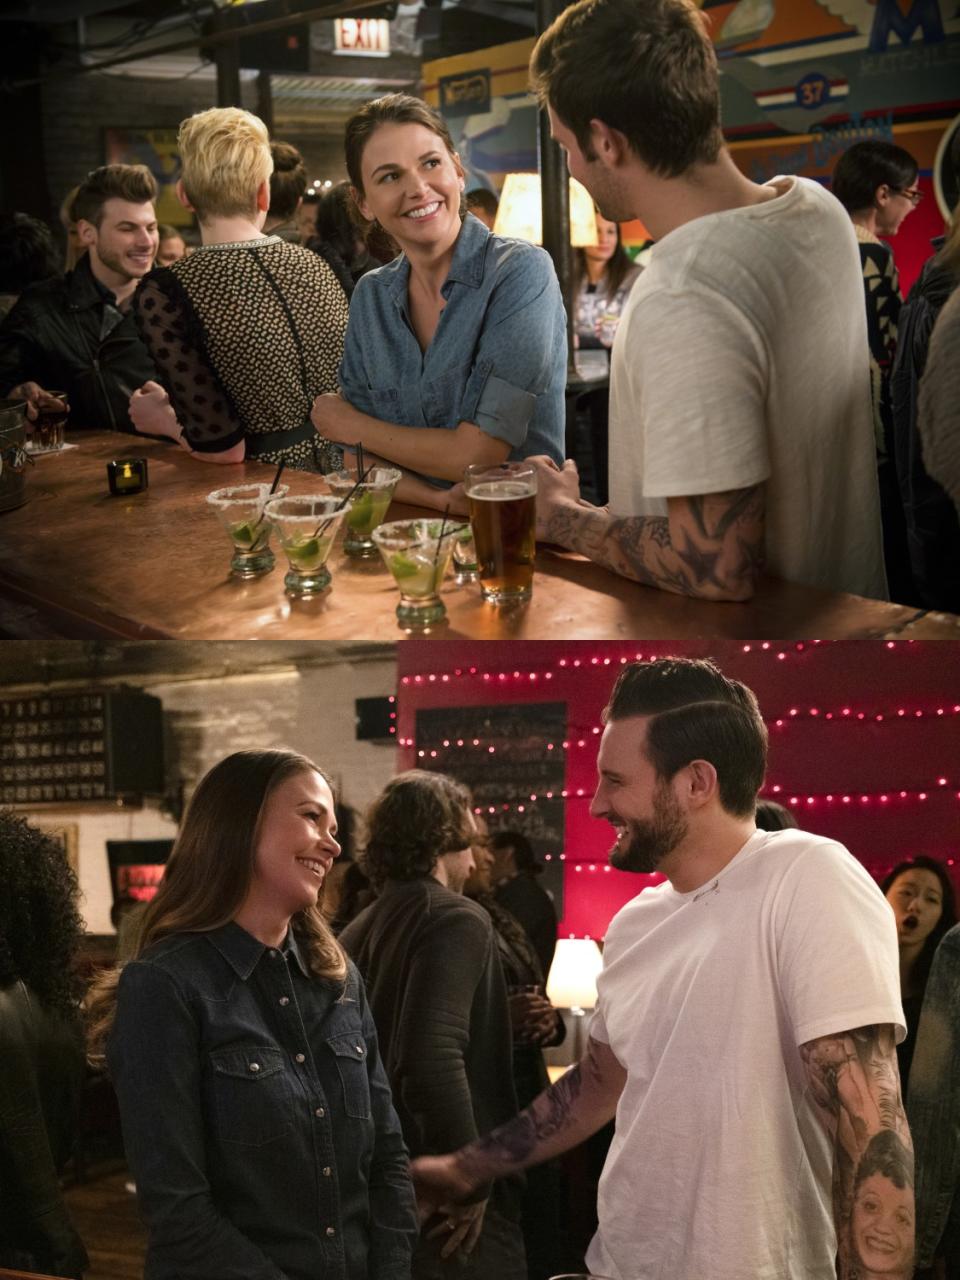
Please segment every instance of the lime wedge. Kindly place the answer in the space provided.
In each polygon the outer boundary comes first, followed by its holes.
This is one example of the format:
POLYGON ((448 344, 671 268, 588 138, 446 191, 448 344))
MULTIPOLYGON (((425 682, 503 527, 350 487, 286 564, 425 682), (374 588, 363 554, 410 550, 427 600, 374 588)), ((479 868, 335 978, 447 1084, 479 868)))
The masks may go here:
POLYGON ((311 568, 311 563, 320 556, 321 546, 319 538, 308 538, 301 543, 289 544, 286 548, 289 559, 311 568))
POLYGON ((373 495, 369 492, 365 492, 355 501, 347 513, 346 518, 348 526, 355 529, 365 529, 370 521, 373 510, 373 495))
POLYGON ((253 527, 248 523, 242 523, 232 526, 230 531, 234 542, 242 546, 251 546, 254 542, 256 537, 256 533, 253 527))
POLYGON ((406 556, 401 551, 393 555, 390 560, 390 568, 395 578, 399 580, 406 579, 420 573, 422 567, 406 556))

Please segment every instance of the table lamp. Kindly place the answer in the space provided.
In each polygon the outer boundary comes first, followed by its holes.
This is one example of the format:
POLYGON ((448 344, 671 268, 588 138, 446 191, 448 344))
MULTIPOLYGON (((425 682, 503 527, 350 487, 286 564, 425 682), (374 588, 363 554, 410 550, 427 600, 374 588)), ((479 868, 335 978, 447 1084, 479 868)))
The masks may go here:
POLYGON ((588 938, 562 938, 558 941, 546 988, 546 995, 554 1007, 570 1010, 574 1020, 573 1061, 578 1062, 583 1052, 583 1021, 586 1010, 595 1008, 597 998, 597 979, 602 969, 602 955, 595 940, 588 938))
MULTIPOLYGON (((505 176, 494 227, 495 234, 542 244, 542 203, 540 177, 534 173, 510 173, 505 176)), ((570 242, 573 247, 584 247, 598 244, 593 200, 581 183, 569 178, 570 242)))

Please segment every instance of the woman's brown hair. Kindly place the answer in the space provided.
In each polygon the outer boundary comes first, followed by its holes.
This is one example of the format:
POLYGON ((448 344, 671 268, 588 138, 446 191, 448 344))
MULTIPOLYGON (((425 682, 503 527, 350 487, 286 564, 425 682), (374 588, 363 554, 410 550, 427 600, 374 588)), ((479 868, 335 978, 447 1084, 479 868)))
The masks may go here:
MULTIPOLYGON (((210 932, 234 919, 249 891, 263 809, 274 790, 289 778, 304 772, 315 772, 333 787, 324 771, 303 755, 281 750, 251 750, 231 754, 208 771, 199 784, 188 807, 157 894, 143 912, 132 960, 141 955, 150 945, 172 934, 210 932)), ((312 975, 342 981, 346 972, 345 957, 316 905, 294 916, 292 926, 312 975)), ((106 1039, 113 1021, 121 965, 105 971, 92 988, 87 1002, 88 1052, 92 1062, 102 1061, 106 1039)))

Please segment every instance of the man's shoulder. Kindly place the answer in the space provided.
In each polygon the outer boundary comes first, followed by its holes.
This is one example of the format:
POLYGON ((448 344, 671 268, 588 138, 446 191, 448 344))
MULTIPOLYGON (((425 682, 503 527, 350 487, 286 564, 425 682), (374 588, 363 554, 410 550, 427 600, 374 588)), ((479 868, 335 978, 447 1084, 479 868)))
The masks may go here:
POLYGON ((59 275, 29 285, 23 291, 5 319, 5 324, 13 324, 28 316, 63 310, 69 295, 68 287, 69 275, 59 275))

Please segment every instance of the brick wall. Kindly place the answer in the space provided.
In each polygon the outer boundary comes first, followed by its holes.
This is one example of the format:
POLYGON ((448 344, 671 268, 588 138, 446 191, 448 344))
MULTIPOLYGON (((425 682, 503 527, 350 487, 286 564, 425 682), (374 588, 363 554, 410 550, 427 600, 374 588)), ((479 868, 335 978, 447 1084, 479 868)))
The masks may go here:
MULTIPOLYGON (((362 812, 395 771, 396 752, 391 745, 356 741, 354 730, 354 699, 359 696, 381 696, 395 692, 395 662, 378 658, 339 662, 323 667, 173 683, 145 682, 140 686, 161 699, 164 709, 166 774, 168 794, 188 796, 203 773, 229 752, 251 747, 286 747, 311 757, 335 778, 345 802, 362 812)), ((77 824, 79 832, 79 877, 83 896, 82 911, 90 933, 109 933, 111 898, 105 840, 168 838, 176 834, 175 824, 154 799, 139 808, 119 808, 114 805, 46 808, 31 815, 47 823, 77 824)))

